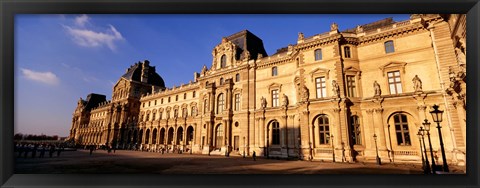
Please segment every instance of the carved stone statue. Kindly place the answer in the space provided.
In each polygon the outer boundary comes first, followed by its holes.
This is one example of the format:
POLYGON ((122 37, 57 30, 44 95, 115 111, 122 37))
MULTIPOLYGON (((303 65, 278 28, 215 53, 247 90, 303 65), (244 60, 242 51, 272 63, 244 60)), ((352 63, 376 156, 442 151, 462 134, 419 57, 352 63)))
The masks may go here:
POLYGON ((308 101, 309 99, 309 89, 304 85, 302 88, 301 92, 302 100, 303 101, 308 101))
POLYGON ((338 24, 334 22, 334 23, 331 24, 331 31, 335 31, 338 30, 338 24))
POLYGON ((266 97, 265 99, 262 95, 261 100, 261 108, 264 109, 266 108, 267 104, 266 97))
POLYGON ((456 80, 456 74, 454 70, 453 66, 449 66, 449 75, 450 83, 450 87, 454 87, 456 80))
POLYGON ((457 55, 457 60, 459 64, 463 64, 467 62, 466 61, 465 55, 461 49, 457 47, 456 49, 455 47, 455 51, 457 55))
POLYGON ((263 58, 263 54, 259 53, 257 55, 257 59, 259 59, 263 58))
POLYGON ((363 31, 363 27, 362 27, 359 25, 357 25, 356 30, 357 33, 362 33, 363 31))
POLYGON ((338 84, 335 79, 334 81, 333 79, 332 84, 332 91, 334 92, 334 96, 339 97, 340 97, 340 89, 338 84))
POLYGON ((251 58, 251 55, 249 51, 247 50, 246 49, 244 53, 244 57, 247 61, 248 60, 251 58))
POLYGON ((283 94, 283 106, 286 107, 288 106, 289 102, 288 98, 286 94, 283 94))
POLYGON ((374 97, 375 96, 381 96, 381 90, 380 86, 376 80, 375 80, 373 84, 375 93, 374 97))
POLYGON ((418 76, 419 75, 414 75, 416 76, 412 79, 414 86, 414 90, 415 92, 422 91, 422 82, 418 76))
POLYGON ((206 65, 204 65, 201 72, 201 75, 205 76, 207 69, 206 65))
POLYGON ((299 32, 298 35, 298 40, 304 40, 304 34, 301 32, 299 32))

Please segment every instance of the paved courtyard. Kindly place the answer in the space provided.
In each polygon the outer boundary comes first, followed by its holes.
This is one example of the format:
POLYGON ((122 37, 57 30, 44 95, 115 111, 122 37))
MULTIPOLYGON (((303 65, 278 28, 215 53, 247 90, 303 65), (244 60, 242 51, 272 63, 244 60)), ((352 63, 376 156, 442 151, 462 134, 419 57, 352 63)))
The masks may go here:
MULTIPOLYGON (((60 156, 41 158, 16 158, 15 173, 22 174, 33 174, 80 173, 111 173, 115 174, 138 173, 161 174, 422 174, 421 166, 407 165, 398 165, 386 164, 382 165, 357 163, 352 164, 325 162, 315 162, 291 160, 282 160, 259 158, 255 161, 250 157, 244 158, 240 156, 217 156, 182 154, 174 154, 170 153, 166 154, 146 152, 118 150, 114 153, 108 153, 103 150, 97 150, 90 156, 88 150, 79 150, 75 151, 68 151, 62 152, 60 156)), ((464 173, 461 171, 453 168, 453 172, 464 173)))

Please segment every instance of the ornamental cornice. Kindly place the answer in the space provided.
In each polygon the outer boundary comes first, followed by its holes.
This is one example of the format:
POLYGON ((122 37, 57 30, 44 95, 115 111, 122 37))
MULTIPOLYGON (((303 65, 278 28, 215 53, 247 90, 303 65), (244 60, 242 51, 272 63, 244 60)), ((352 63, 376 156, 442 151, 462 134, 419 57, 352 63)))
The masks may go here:
POLYGON ((417 31, 427 30, 420 24, 415 24, 409 26, 397 28, 387 31, 382 31, 376 34, 365 36, 359 37, 359 45, 361 45, 386 39, 386 38, 405 35, 414 32, 419 32, 417 31))
POLYGON ((216 70, 214 73, 210 72, 209 75, 204 76, 197 78, 198 82, 205 80, 222 76, 237 72, 243 69, 244 69, 248 68, 248 64, 244 64, 237 67, 230 69, 220 70, 216 70))

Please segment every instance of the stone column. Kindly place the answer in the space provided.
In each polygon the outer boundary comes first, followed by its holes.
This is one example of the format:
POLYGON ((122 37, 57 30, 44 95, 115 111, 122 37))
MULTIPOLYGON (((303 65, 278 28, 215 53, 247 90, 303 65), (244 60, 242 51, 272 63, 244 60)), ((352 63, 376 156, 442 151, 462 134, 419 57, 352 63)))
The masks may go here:
POLYGON ((282 118, 283 121, 281 126, 281 130, 284 130, 280 133, 282 133, 282 137, 281 142, 282 140, 281 144, 282 148, 287 147, 288 145, 287 132, 288 134, 287 130, 288 126, 287 128, 287 117, 288 117, 287 115, 283 115, 282 118))
POLYGON ((341 149, 343 139, 342 135, 341 126, 340 113, 341 109, 339 108, 333 108, 334 116, 335 121, 333 121, 334 122, 336 127, 335 128, 334 142, 333 145, 334 143, 335 160, 338 161, 343 161, 341 160, 342 154, 342 147, 341 149), (337 158, 340 157, 340 160, 337 158))
MULTIPOLYGON (((373 125, 378 128, 378 138, 377 142, 379 151, 379 155, 383 158, 387 159, 389 155, 387 148, 386 149, 387 141, 385 131, 386 124, 384 124, 382 116, 383 112, 383 110, 382 108, 381 108, 374 109, 375 124, 373 125)), ((412 139, 414 138, 413 136, 412 139)))

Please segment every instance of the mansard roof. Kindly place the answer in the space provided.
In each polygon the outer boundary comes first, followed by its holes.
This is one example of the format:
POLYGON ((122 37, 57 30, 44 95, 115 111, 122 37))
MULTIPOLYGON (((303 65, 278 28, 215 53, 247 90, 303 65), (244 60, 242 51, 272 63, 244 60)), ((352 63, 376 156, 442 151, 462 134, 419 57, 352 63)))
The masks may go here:
POLYGON ((147 84, 155 85, 156 86, 165 87, 165 83, 162 77, 156 73, 155 66, 150 66, 148 61, 146 59, 144 62, 140 62, 136 63, 129 68, 128 68, 126 72, 126 73, 121 77, 126 79, 129 81, 134 81, 141 82, 142 69, 143 65, 148 66, 149 70, 148 73, 148 77, 147 84))
POLYGON ((244 58, 242 52, 246 50, 250 53, 252 58, 256 58, 258 54, 262 54, 263 58, 264 57, 268 56, 264 48, 263 41, 258 37, 249 31, 248 30, 244 30, 239 32, 238 32, 227 37, 226 38, 230 41, 232 41, 235 45, 241 49, 241 50, 237 52, 239 53, 240 57, 238 57, 238 59, 242 59, 244 58))

